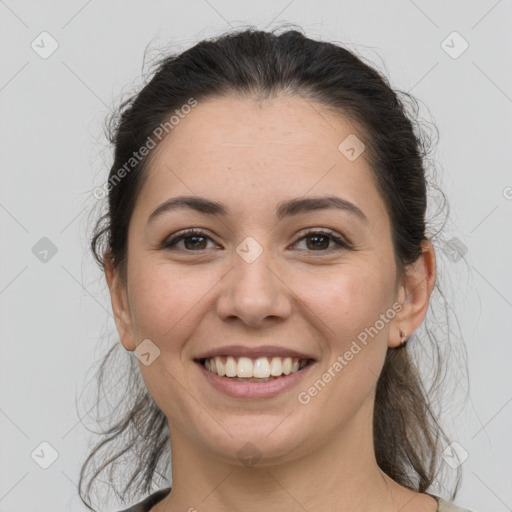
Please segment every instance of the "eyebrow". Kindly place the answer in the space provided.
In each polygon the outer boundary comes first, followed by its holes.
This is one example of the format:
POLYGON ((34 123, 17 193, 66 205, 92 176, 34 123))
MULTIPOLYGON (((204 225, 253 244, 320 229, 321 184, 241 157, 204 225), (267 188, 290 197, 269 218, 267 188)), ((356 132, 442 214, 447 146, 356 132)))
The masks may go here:
MULTIPOLYGON (((362 220, 368 222, 367 218, 361 210, 354 204, 342 198, 335 196, 326 196, 322 197, 318 197, 296 198, 279 203, 276 212, 277 219, 281 220, 286 217, 314 211, 329 209, 336 209, 345 211, 353 214, 362 220)), ((167 200, 156 208, 150 215, 147 222, 148 224, 163 213, 185 208, 191 209, 204 214, 215 216, 225 216, 229 215, 229 208, 218 202, 201 197, 195 196, 178 196, 167 200)))

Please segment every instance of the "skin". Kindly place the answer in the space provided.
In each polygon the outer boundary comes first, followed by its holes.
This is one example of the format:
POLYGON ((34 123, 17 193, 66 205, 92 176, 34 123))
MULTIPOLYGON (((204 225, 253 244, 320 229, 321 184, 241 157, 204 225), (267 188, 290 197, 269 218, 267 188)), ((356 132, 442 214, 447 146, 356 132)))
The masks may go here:
POLYGON ((435 254, 430 243, 424 242, 422 255, 400 280, 395 266, 390 221, 365 154, 351 162, 337 148, 348 135, 360 133, 347 120, 301 98, 281 95, 272 100, 259 101, 229 97, 202 100, 155 150, 129 226, 126 278, 106 260, 106 272, 116 324, 124 348, 132 352, 144 339, 151 339, 161 353, 149 366, 140 363, 141 373, 150 394, 168 419, 172 452, 172 494, 152 508, 152 512, 196 510, 205 511, 351 511, 356 510, 434 512, 438 506, 431 496, 410 491, 384 475, 376 463, 372 437, 372 418, 376 385, 388 347, 400 345, 400 332, 413 333, 423 321, 435 280, 435 254), (192 359, 207 349, 230 344, 287 346, 310 354, 317 360, 306 379, 296 387, 277 396, 260 400, 230 398, 210 386, 192 359), (297 393, 308 389, 351 345, 353 340, 397 302, 403 308, 306 406, 298 402, 297 393), (335 195, 356 204, 367 218, 365 222, 352 213, 333 209, 309 212, 276 221, 275 210, 278 202, 297 197, 335 195), (223 219, 186 209, 166 212, 147 225, 149 215, 165 200, 180 195, 196 195, 224 203, 232 212, 223 219), (193 240, 183 240, 173 249, 159 248, 164 240, 188 228, 201 228, 209 238, 199 240, 201 250, 194 248, 193 240), (309 227, 331 229, 351 242, 352 248, 339 248, 327 236, 317 248, 312 238, 302 238, 309 227), (235 250, 248 235, 261 245, 263 253, 249 265, 235 250), (256 446, 262 458, 248 467, 236 454, 248 441, 256 446))

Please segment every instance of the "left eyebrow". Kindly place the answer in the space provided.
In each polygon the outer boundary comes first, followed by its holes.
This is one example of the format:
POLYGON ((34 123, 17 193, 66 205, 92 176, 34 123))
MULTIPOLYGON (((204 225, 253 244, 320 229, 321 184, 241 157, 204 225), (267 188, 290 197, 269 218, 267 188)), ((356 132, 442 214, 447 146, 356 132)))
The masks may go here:
POLYGON ((359 207, 345 199, 335 196, 326 196, 320 197, 297 198, 279 203, 277 210, 276 217, 280 220, 287 216, 295 215, 312 211, 330 209, 337 209, 349 212, 355 215, 365 222, 369 222, 367 218, 359 207))
MULTIPOLYGON (((368 222, 367 218, 359 207, 345 199, 335 196, 318 197, 296 198, 279 203, 275 213, 278 220, 282 220, 285 216, 292 216, 313 211, 329 209, 336 209, 345 211, 354 214, 363 221, 368 222)), ((225 216, 229 214, 229 208, 222 204, 202 197, 194 196, 179 196, 170 199, 158 206, 150 215, 147 222, 148 224, 157 217, 166 212, 184 208, 191 209, 208 215, 219 216, 225 216)))

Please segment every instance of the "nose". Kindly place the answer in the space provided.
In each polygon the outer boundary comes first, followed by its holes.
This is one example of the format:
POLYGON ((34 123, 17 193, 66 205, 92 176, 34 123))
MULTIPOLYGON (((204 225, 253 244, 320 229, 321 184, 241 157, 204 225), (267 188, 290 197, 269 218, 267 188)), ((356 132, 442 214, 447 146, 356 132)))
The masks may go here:
POLYGON ((217 302, 217 314, 224 320, 233 320, 237 318, 249 327, 260 328, 273 321, 283 320, 289 317, 292 309, 292 292, 281 275, 274 268, 270 251, 266 250, 254 261, 249 262, 235 253, 233 260, 233 268, 222 281, 222 287, 217 302))

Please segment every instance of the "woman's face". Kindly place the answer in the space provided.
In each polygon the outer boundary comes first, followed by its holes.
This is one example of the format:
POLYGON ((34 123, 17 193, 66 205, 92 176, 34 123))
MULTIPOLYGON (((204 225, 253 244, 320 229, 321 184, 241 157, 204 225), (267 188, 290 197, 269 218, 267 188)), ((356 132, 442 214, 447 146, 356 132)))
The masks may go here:
MULTIPOLYGON (((399 343, 396 317, 398 289, 389 218, 364 153, 357 157, 361 147, 354 144, 355 129, 345 120, 321 109, 320 105, 295 97, 282 96, 267 102, 229 97, 200 101, 157 148, 131 218, 129 229, 126 287, 118 282, 120 298, 116 306, 116 320, 124 348, 133 350, 145 340, 140 366, 148 391, 170 422, 171 442, 188 442, 203 452, 235 462, 249 445, 262 457, 260 463, 292 459, 339 440, 352 429, 370 436, 375 386, 389 345, 399 343), (236 365, 239 356, 254 356, 253 361, 268 354, 276 373, 281 367, 271 361, 273 357, 292 355, 292 351, 314 361, 298 372, 253 385, 209 373, 196 359, 206 355, 234 356, 235 371, 248 371, 247 359, 236 365), (220 204, 224 213, 196 209, 189 206, 159 208, 180 195, 220 204), (191 227, 202 232, 174 242, 170 240, 191 227), (339 203, 319 203, 324 197, 337 198, 339 203), (319 198, 318 207, 308 201, 319 198), (299 206, 285 207, 295 200, 299 206)), ((265 373, 265 361, 255 364, 265 373)))

